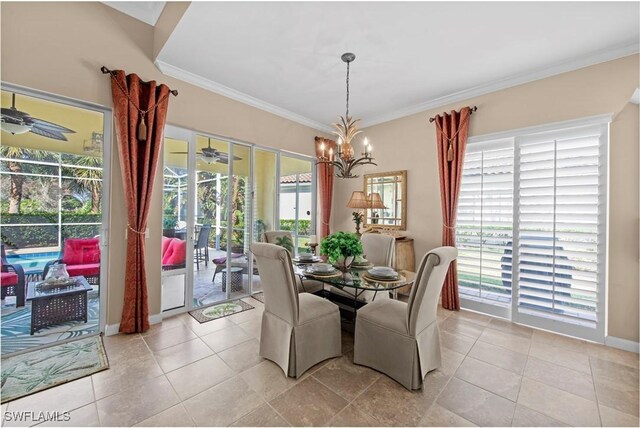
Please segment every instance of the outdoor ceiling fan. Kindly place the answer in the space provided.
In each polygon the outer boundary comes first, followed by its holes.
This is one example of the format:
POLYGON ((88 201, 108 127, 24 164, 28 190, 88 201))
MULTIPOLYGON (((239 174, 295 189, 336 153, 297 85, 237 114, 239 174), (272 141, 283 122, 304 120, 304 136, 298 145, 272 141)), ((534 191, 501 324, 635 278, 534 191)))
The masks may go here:
MULTIPOLYGON (((201 152, 196 152, 198 159, 203 161, 208 164, 218 163, 227 164, 229 163, 229 157, 228 153, 221 152, 211 147, 211 140, 212 139, 208 138, 208 147, 204 147, 201 152)), ((188 154, 188 152, 170 152, 173 154, 188 154)), ((234 160, 241 160, 243 159, 234 155, 234 160)))
POLYGON ((11 133, 13 135, 20 135, 29 132, 48 138, 64 141, 68 141, 64 133, 75 133, 75 131, 54 123, 33 117, 29 114, 25 112, 17 110, 15 106, 16 93, 12 93, 12 106, 9 108, 1 108, 0 128, 5 132, 11 133))

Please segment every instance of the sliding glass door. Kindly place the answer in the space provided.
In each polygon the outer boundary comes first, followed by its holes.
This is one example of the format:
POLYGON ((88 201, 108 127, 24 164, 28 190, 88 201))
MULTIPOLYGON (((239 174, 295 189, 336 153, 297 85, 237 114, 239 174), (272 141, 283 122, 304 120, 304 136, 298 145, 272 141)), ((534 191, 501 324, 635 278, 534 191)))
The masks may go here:
POLYGON ((456 228, 456 240, 459 251, 458 264, 459 288, 463 307, 509 318, 528 325, 597 341, 604 340, 606 281, 606 193, 608 126, 603 118, 595 118, 594 123, 528 134, 523 132, 511 138, 469 144, 463 170, 456 228))
POLYGON ((99 333, 105 322, 102 302, 105 298, 108 254, 106 250, 108 223, 108 184, 109 147, 111 124, 109 111, 91 105, 3 85, 1 97, 3 115, 0 154, 1 210, 0 223, 3 252, 2 269, 1 342, 3 355, 57 343, 99 333), (68 274, 75 279, 75 284, 51 289, 40 283, 57 263, 65 263, 68 274), (77 290, 74 296, 62 295, 62 290, 77 290))
POLYGON ((295 254, 308 250, 306 246, 309 241, 310 235, 314 234, 314 219, 312 215, 315 211, 315 187, 314 162, 306 158, 283 154, 280 158, 279 207, 279 220, 280 230, 286 230, 291 231, 294 242, 295 254))
POLYGON ((292 155, 283 155, 276 151, 195 133, 167 126, 164 152, 163 247, 163 310, 174 312, 195 307, 207 306, 247 296, 261 290, 258 267, 250 253, 251 242, 261 242, 265 231, 282 229, 291 230, 298 248, 303 248, 315 227, 312 214, 315 210, 315 180, 313 172, 313 161, 307 157, 292 155), (171 246, 181 247, 181 252, 175 253, 171 246))

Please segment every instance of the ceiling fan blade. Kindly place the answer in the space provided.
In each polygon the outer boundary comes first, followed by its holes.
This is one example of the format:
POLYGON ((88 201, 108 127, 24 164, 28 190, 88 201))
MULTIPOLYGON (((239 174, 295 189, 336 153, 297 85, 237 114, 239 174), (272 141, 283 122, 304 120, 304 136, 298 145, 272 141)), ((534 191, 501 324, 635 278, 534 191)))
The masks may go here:
POLYGON ((36 124, 31 128, 30 132, 34 133, 34 134, 53 139, 61 141, 68 141, 66 137, 66 136, 59 132, 53 130, 43 129, 39 128, 36 124))
POLYGON ((60 125, 37 118, 31 117, 31 119, 35 125, 41 129, 47 129, 53 131, 64 133, 76 133, 76 131, 70 129, 60 125))

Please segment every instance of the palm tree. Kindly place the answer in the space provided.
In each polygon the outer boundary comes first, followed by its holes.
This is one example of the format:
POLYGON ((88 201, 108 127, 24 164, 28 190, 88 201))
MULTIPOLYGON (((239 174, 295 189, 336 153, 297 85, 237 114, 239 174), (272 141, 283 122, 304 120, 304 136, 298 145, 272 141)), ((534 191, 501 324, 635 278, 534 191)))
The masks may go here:
MULTIPOLYGON (((10 178, 9 205, 8 213, 13 214, 21 214, 21 205, 23 194, 24 177, 22 174, 23 170, 21 162, 8 160, 8 166, 11 173, 10 178)), ((0 156, 6 158, 19 160, 23 159, 38 160, 46 158, 50 153, 43 150, 27 149, 19 147, 9 146, 0 146, 0 156)))
POLYGON ((73 191, 79 192, 89 192, 91 195, 91 214, 99 214, 100 208, 102 192, 102 165, 103 167, 102 157, 84 156, 75 159, 74 165, 88 168, 73 168, 74 175, 77 179, 73 181, 71 187, 73 191))

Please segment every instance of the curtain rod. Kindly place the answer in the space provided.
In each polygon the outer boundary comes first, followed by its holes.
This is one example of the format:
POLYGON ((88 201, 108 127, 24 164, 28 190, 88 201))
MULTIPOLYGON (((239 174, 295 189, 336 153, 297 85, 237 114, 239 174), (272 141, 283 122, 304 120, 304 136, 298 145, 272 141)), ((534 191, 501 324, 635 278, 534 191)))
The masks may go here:
MULTIPOLYGON (((102 66, 100 69, 103 74, 112 74, 112 70, 108 69, 106 66, 102 66)), ((170 90, 170 93, 175 96, 177 97, 178 95, 178 91, 176 90, 170 90)), ((143 82, 146 83, 148 82, 143 82)))
MULTIPOLYGON (((470 107, 470 114, 471 114, 476 111, 477 111, 477 106, 472 106, 474 107, 470 107)), ((436 117, 431 117, 430 119, 429 117, 429 122, 433 123, 436 119, 436 117)))

